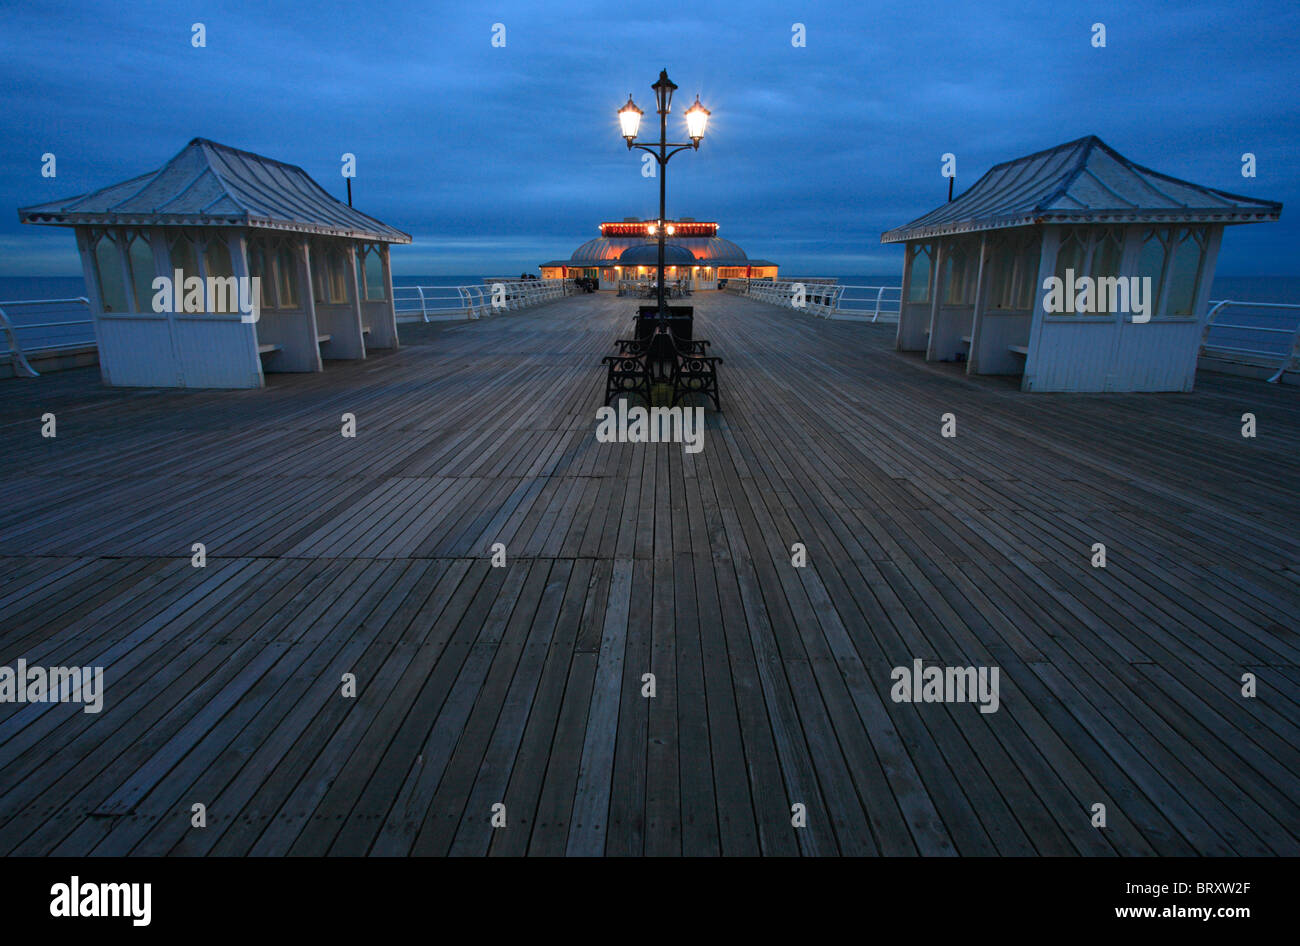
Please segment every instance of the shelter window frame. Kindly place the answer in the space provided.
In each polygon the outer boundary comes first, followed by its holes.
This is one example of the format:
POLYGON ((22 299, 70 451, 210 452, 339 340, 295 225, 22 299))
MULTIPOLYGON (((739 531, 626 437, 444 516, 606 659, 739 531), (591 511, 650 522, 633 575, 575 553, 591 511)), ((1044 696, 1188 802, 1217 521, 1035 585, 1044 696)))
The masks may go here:
POLYGON ((154 311, 153 300, 156 294, 153 287, 154 280, 158 277, 157 263, 150 231, 146 229, 125 230, 125 246, 124 261, 128 271, 128 285, 132 288, 135 299, 135 311, 142 313, 154 311), (143 251, 143 258, 137 258, 137 251, 143 251))
POLYGON ((1135 274, 1138 278, 1151 277, 1150 316, 1152 320, 1167 321, 1185 321, 1194 319, 1199 292, 1200 276, 1204 268, 1208 236, 1207 228, 1203 227, 1152 226, 1141 229, 1135 274), (1184 285, 1190 289, 1186 312, 1168 312, 1168 303, 1176 278, 1175 269, 1179 261, 1179 251, 1190 244, 1195 246, 1198 254, 1193 279, 1189 287, 1185 282, 1177 288, 1181 291, 1184 285))
MULTIPOLYGON (((212 279, 234 279, 233 260, 226 237, 220 230, 206 231, 201 234, 201 251, 199 255, 205 289, 205 309, 208 301, 207 294, 213 285, 212 279)), ((236 286, 235 291, 226 295, 226 307, 214 310, 212 314, 235 314, 239 313, 238 302, 238 290, 236 286)), ((237 286, 233 282, 228 285, 237 286)))
POLYGON ((928 304, 931 300, 933 268, 934 245, 930 243, 914 243, 907 246, 909 273, 909 283, 907 303, 928 304), (918 272, 917 265, 919 260, 923 260, 924 279, 918 283, 918 272))
POLYGON ((1189 226, 1173 228, 1166 250, 1166 259, 1164 267, 1164 281, 1159 294, 1161 306, 1152 310, 1164 319, 1181 321, 1195 319, 1208 246, 1208 231, 1206 227, 1189 226), (1190 262, 1191 267, 1190 274, 1186 268, 1190 262))
MULTIPOLYGON (((299 284, 298 275, 298 262, 296 258, 295 247, 283 240, 276 242, 273 256, 278 309, 298 309, 301 304, 301 296, 302 288, 299 284)), ((311 292, 310 285, 306 291, 311 292)))
POLYGON ((110 229, 91 229, 88 235, 89 252, 100 305, 103 313, 123 313, 131 311, 131 282, 127 263, 122 247, 122 231, 110 229))
POLYGON ((202 278, 200 259, 202 255, 202 248, 187 229, 180 228, 169 232, 165 239, 165 252, 174 277, 177 270, 181 273, 180 285, 173 287, 173 293, 179 304, 179 311, 175 314, 203 312, 202 302, 197 309, 189 309, 186 300, 185 282, 192 277, 202 278))
POLYGON ((343 261, 343 252, 338 241, 316 242, 312 248, 312 280, 315 303, 325 305, 346 304, 350 301, 346 285, 346 266, 343 261))
MULTIPOLYGON (((1120 278, 1124 276, 1126 233, 1121 226, 1074 225, 1063 228, 1058 246, 1053 275, 1062 282, 1064 292, 1073 295, 1076 290, 1074 284, 1066 280, 1066 270, 1072 270, 1074 279, 1087 277, 1093 280, 1093 299, 1099 298, 1100 292, 1097 280, 1100 276, 1120 278)), ((1095 312, 1057 311, 1044 313, 1046 319, 1074 322, 1113 322, 1126 316, 1121 312, 1095 312)))
POLYGON ((358 283, 362 288, 362 302, 383 302, 388 300, 383 272, 383 262, 380 244, 359 244, 357 251, 358 283))
POLYGON ((260 277, 262 292, 262 308, 270 310, 292 310, 300 308, 296 246, 292 240, 281 237, 258 236, 248 240, 248 253, 249 275, 260 277))
POLYGON ((231 291, 225 293, 225 306, 212 309, 208 307, 208 295, 213 286, 212 279, 231 280, 235 278, 233 260, 226 234, 219 230, 178 228, 165 234, 163 248, 172 272, 167 275, 174 279, 176 269, 182 272, 182 284, 173 288, 184 314, 216 314, 227 315, 239 313, 237 283, 226 283, 231 291), (198 308, 189 307, 186 302, 187 293, 184 283, 191 277, 198 277, 203 285, 198 308))
POLYGON ((273 253, 266 240, 261 237, 250 237, 247 242, 247 269, 249 276, 259 280, 262 310, 270 310, 278 308, 273 267, 273 253))
POLYGON ((1039 244, 1037 235, 1033 233, 1013 234, 1002 237, 995 237, 996 255, 994 264, 991 268, 989 293, 986 302, 986 311, 1030 311, 1034 304, 1034 282, 1038 268, 1037 251, 1039 244))
POLYGON ((955 307, 974 306, 975 296, 979 255, 978 249, 961 240, 955 240, 943 254, 941 278, 944 282, 943 305, 955 307))
MULTIPOLYGON (((1090 237, 1087 226, 1071 226, 1063 228, 1058 245, 1053 274, 1066 288, 1067 292, 1073 293, 1073 279, 1067 280, 1067 273, 1072 273, 1074 279, 1087 272, 1090 255, 1090 237)), ((1051 313, 1057 315, 1070 315, 1073 313, 1051 313)))

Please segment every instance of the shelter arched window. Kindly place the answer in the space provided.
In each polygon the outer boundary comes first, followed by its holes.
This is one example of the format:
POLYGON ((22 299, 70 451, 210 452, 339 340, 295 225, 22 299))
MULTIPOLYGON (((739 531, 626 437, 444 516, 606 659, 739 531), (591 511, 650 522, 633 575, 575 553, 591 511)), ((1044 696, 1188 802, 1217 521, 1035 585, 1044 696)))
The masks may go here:
POLYGON ((156 265, 150 240, 146 231, 131 231, 127 233, 128 241, 127 260, 130 272, 131 283, 134 291, 135 312, 153 312, 153 281, 156 275, 156 265))
POLYGON ((312 267, 314 298, 319 304, 339 304, 348 302, 346 260, 344 250, 334 241, 312 245, 312 267))
POLYGON ((1177 232, 1171 243, 1167 267, 1167 284, 1164 289, 1165 299, 1164 315, 1177 317, 1192 317, 1195 313, 1196 297, 1202 274, 1207 238, 1205 228, 1185 228, 1177 232))
POLYGON ((365 248, 365 262, 364 266, 366 291, 366 300, 371 301, 382 301, 386 299, 381 253, 379 245, 370 245, 365 248))
POLYGON ((345 303, 349 301, 347 286, 346 254, 341 247, 336 246, 330 251, 329 262, 330 301, 336 303, 345 303))
POLYGON ((932 256, 932 244, 914 244, 910 249, 912 254, 908 298, 908 302, 924 303, 930 301, 930 287, 932 256))
POLYGON ((213 312, 233 313, 238 311, 238 297, 233 280, 234 275, 232 260, 227 241, 221 233, 208 233, 204 243, 203 256, 207 290, 213 303, 209 308, 213 312), (225 291, 219 291, 212 281, 215 279, 224 280, 227 284, 225 291))
POLYGON ((265 240, 259 238, 249 239, 247 248, 249 276, 257 279, 260 290, 262 310, 276 308, 270 252, 265 240))
POLYGON ((1055 274, 1070 292, 1073 278, 1083 275, 1085 268, 1088 245, 1088 237, 1084 227, 1068 227, 1063 230, 1056 258, 1055 274))
POLYGON ((1018 310, 1032 308, 1033 280, 1036 274, 1038 246, 1038 239, 1035 233, 1019 234, 1013 231, 1004 236, 991 236, 991 256, 988 275, 990 286, 986 304, 989 308, 1018 310))
POLYGON ((975 267, 977 263, 978 253, 973 252, 970 246, 963 241, 953 241, 950 248, 943 254, 943 276, 946 287, 944 305, 971 305, 974 301, 976 278, 975 267))
POLYGON ((328 302, 327 280, 328 258, 327 252, 321 243, 313 243, 311 247, 311 277, 314 301, 318 304, 324 304, 328 302))
POLYGON ((104 312, 126 312, 129 308, 129 304, 121 250, 114 233, 108 231, 101 231, 93 238, 93 257, 100 298, 104 312))
POLYGON ((1105 277, 1119 277, 1124 239, 1122 231, 1117 228, 1107 228, 1095 232, 1088 272, 1094 280, 1105 277))
POLYGON ((1151 281, 1150 315, 1161 315, 1164 296, 1162 289, 1166 272, 1170 231, 1165 228, 1154 228, 1144 231, 1138 258, 1136 275, 1140 278, 1149 277, 1151 281))
POLYGON ((198 263, 197 250, 194 243, 186 233, 179 231, 172 236, 169 248, 169 257, 172 269, 180 271, 181 284, 175 287, 175 291, 181 300, 181 307, 183 311, 191 312, 202 311, 202 306, 194 306, 192 300, 187 301, 184 283, 193 278, 202 278, 198 263))
POLYGON ((278 304, 280 308, 296 308, 298 304, 298 289, 297 268, 294 249, 283 242, 278 245, 275 254, 276 282, 278 294, 278 304))

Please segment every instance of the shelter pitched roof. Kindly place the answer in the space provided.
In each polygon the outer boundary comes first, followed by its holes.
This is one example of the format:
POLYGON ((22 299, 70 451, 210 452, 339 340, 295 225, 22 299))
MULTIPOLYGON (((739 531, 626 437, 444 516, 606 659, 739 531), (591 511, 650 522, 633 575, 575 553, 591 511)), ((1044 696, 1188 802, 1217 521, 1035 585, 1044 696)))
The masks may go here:
POLYGON ((158 170, 80 196, 19 209, 19 218, 22 223, 61 225, 168 226, 236 226, 336 236, 392 243, 410 243, 412 237, 335 199, 301 168, 197 137, 158 170))
POLYGON ((1282 204, 1246 197, 1187 182, 1137 165, 1092 135, 994 166, 959 197, 901 227, 882 233, 882 244, 953 234, 1047 223, 1218 222, 1228 224, 1278 220, 1282 204))

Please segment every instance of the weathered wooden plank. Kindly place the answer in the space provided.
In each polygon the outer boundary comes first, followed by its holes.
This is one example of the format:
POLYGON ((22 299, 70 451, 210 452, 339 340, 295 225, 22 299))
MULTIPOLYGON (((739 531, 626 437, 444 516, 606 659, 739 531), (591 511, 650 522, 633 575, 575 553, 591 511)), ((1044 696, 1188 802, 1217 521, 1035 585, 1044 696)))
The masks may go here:
POLYGON ((631 303, 604 293, 461 325, 404 326, 404 348, 308 376, 270 375, 266 391, 135 393, 100 387, 93 369, 4 386, 0 425, 0 663, 105 664, 110 708, 97 716, 60 704, 0 704, 0 850, 22 854, 753 853, 1300 854, 1300 489, 1300 421, 1292 390, 1203 374, 1192 396, 1024 396, 1010 384, 893 352, 891 327, 829 321, 723 294, 696 295, 697 329, 723 357, 724 412, 707 411, 705 448, 596 442, 593 425, 603 386, 598 360, 626 330, 631 303), (1001 708, 988 717, 969 706, 894 703, 889 671, 912 661, 1001 667, 1001 708), (51 409, 61 418, 58 441, 44 440, 32 419, 51 409), (349 669, 364 683, 357 701, 338 699, 338 677, 349 669), (189 800, 207 799, 209 828, 189 829, 189 800), (1238 435, 1244 409, 1267 419, 1253 442, 1238 435), (485 808, 505 801, 508 828, 492 829, 485 808), (188 566, 194 541, 208 545, 208 569, 188 566), (1108 829, 1091 828, 1089 807, 1108 804, 1108 829), (1242 698, 1240 675, 1258 673, 1260 695, 1242 698), (958 437, 940 437, 939 415, 957 414, 958 437), (1090 565, 1092 542, 1108 544, 1107 569, 1090 565), (357 415, 357 438, 339 436, 343 412, 357 415), (507 545, 507 568, 486 561, 495 541, 507 545), (808 828, 790 825, 795 802, 808 805, 808 828), (657 697, 640 696, 645 672, 656 673, 657 697), (792 566, 792 543, 806 545, 808 567, 792 566))

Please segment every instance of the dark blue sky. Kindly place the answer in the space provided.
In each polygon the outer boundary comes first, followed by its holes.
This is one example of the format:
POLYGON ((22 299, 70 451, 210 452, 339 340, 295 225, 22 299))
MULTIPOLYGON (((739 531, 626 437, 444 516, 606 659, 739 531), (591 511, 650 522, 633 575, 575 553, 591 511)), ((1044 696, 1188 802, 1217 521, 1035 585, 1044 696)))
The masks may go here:
POLYGON ((887 3, 535 3, 169 3, 42 3, 0 11, 0 74, 6 94, 0 124, 0 276, 79 274, 70 231, 17 225, 16 207, 81 193, 155 168, 199 135, 301 165, 336 196, 344 194, 339 155, 357 154, 356 206, 414 235, 415 244, 394 251, 398 274, 515 273, 567 254, 604 220, 655 214, 658 188, 618 137, 615 112, 630 93, 650 113, 650 85, 664 66, 680 87, 669 127, 680 133, 681 112, 697 92, 714 114, 702 150, 673 159, 669 175, 668 214, 719 220, 722 234, 793 274, 870 274, 899 269, 899 250, 879 245, 879 233, 928 211, 947 196, 938 168, 944 151, 957 154, 958 193, 995 163, 1092 133, 1140 164, 1202 184, 1286 203, 1281 222, 1230 228, 1220 258, 1221 275, 1300 274, 1300 206, 1296 44, 1300 36, 1300 6, 1292 2, 887 3), (58 156, 58 178, 39 176, 44 152, 58 156), (1107 48, 1090 46, 1092 23, 1106 24, 1107 48), (206 24, 207 48, 190 46, 193 22, 206 24), (1257 178, 1241 176, 1241 154, 1257 155, 1257 178), (807 48, 790 45, 795 22, 806 24, 807 48), (506 24, 506 47, 491 46, 493 23, 506 24))

